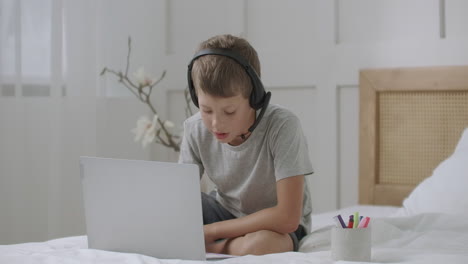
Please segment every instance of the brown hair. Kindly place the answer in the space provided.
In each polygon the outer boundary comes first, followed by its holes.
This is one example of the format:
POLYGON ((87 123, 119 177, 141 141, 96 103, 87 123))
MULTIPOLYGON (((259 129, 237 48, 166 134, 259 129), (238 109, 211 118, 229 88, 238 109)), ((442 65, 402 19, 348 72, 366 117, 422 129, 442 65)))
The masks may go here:
MULTIPOLYGON (((213 96, 224 97, 230 97, 240 94, 245 98, 249 98, 252 90, 252 83, 250 78, 243 67, 238 63, 232 59, 224 56, 216 55, 207 55, 199 58, 193 63, 192 74, 193 82, 196 92, 199 88, 205 93, 213 96)), ((248 61, 260 78, 260 64, 257 53, 253 47, 245 39, 229 35, 217 35, 201 43, 198 48, 197 52, 203 49, 214 49, 218 48, 229 49, 237 53, 248 61)))

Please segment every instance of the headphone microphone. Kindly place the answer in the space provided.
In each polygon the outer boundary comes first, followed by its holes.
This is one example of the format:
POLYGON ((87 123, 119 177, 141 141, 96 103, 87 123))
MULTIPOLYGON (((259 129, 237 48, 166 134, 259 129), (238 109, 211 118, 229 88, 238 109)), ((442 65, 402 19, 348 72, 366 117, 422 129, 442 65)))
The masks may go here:
MULTIPOLYGON (((189 91, 191 96, 192 101, 197 108, 199 107, 198 102, 198 98, 196 94, 191 72, 192 72, 193 63, 199 58, 203 56, 210 55, 215 55, 224 56, 229 58, 235 61, 239 64, 244 68, 252 83, 252 91, 249 98, 249 103, 252 108, 256 110, 262 109, 259 114, 252 126, 248 129, 248 133, 252 133, 262 119, 270 100, 271 96, 271 92, 266 92, 262 83, 259 77, 249 62, 236 52, 230 49, 203 49, 195 54, 188 66, 188 70, 187 75, 189 91)), ((241 137, 244 141, 246 138, 245 134, 240 134, 241 137)))

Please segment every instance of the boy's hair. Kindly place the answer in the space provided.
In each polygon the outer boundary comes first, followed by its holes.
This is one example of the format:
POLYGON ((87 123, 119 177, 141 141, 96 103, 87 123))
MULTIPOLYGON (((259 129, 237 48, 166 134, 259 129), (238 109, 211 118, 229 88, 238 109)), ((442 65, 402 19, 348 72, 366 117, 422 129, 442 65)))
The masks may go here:
MULTIPOLYGON (((230 97, 240 94, 245 98, 249 98, 253 88, 251 79, 244 69, 239 63, 228 57, 216 55, 209 55, 198 58, 194 63, 192 70, 192 77, 195 90, 201 89, 204 93, 218 97, 230 97)), ((237 53, 248 61, 260 78, 260 64, 257 53, 253 47, 245 39, 229 35, 217 35, 201 43, 198 48, 197 52, 204 49, 229 49, 237 53)))

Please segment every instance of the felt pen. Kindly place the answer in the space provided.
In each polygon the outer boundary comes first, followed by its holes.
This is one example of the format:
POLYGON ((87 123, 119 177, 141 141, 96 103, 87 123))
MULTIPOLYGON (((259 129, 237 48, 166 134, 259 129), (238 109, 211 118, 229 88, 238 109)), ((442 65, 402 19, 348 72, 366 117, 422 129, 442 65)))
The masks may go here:
POLYGON ((364 221, 363 220, 363 216, 360 216, 360 221, 358 225, 358 228, 360 228, 364 221))
POLYGON ((349 220, 347 228, 353 228, 354 223, 353 222, 353 215, 350 215, 349 218, 349 220))
POLYGON ((334 217, 333 217, 335 222, 338 228, 339 227, 346 228, 346 225, 342 218, 340 214, 338 215, 334 217))
POLYGON ((366 217, 361 221, 360 222, 358 228, 367 228, 368 225, 370 221, 370 217, 366 217))
POLYGON ((334 222, 336 227, 341 227, 341 224, 338 219, 337 216, 334 216, 333 219, 334 222))
POLYGON ((354 228, 358 228, 359 220, 360 219, 359 216, 359 212, 355 212, 354 217, 353 229, 354 228))

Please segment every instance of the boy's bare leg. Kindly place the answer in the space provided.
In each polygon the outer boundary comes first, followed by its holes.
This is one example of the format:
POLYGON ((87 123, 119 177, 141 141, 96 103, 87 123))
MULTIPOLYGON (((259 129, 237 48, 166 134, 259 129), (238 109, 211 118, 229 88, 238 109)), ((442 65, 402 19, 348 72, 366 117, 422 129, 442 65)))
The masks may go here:
POLYGON ((206 247, 207 252, 226 254, 242 256, 243 255, 260 255, 285 252, 293 250, 293 243, 289 234, 280 234, 272 231, 262 230, 244 236, 226 240, 211 244, 206 247))

